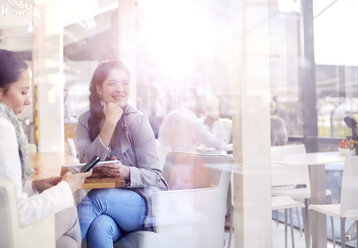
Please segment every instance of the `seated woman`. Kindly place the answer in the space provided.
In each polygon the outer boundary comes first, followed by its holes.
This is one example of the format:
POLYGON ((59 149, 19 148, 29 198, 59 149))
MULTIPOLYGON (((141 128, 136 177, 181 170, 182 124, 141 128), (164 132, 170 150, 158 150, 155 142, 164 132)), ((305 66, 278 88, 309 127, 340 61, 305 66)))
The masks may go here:
POLYGON ((122 176, 126 182, 125 188, 98 189, 90 191, 78 207, 82 238, 83 240, 87 235, 87 247, 113 247, 113 242, 117 241, 125 233, 143 229, 145 227, 150 227, 151 222, 150 213, 150 197, 153 192, 167 189, 167 185, 162 177, 155 138, 147 117, 128 104, 130 88, 130 73, 120 61, 109 61, 99 65, 94 72, 90 85, 90 110, 82 114, 79 118, 77 130, 78 157, 84 163, 96 154, 103 160, 109 160, 116 157, 120 162, 101 166, 97 170, 105 175, 112 176, 122 176))
POLYGON ((22 128, 17 118, 25 106, 30 104, 30 100, 28 95, 30 88, 30 80, 31 74, 25 61, 20 57, 14 53, 9 51, 0 49, 0 156, 0 178, 6 178, 11 180, 15 184, 18 202, 18 208, 21 225, 29 225, 49 215, 55 214, 56 247, 71 248, 80 247, 81 242, 80 237, 80 232, 76 210, 74 203, 73 192, 80 188, 86 177, 92 172, 75 174, 68 172, 62 177, 56 177, 33 181, 26 180, 32 172, 28 160, 28 144, 22 128))
POLYGON ((222 140, 212 134, 200 120, 197 116, 198 110, 200 107, 200 101, 196 91, 194 88, 190 88, 181 93, 181 106, 179 109, 169 112, 164 118, 159 128, 159 135, 158 140, 161 148, 168 152, 190 152, 195 153, 198 145, 202 144, 208 147, 219 149, 221 149, 225 146, 222 140))

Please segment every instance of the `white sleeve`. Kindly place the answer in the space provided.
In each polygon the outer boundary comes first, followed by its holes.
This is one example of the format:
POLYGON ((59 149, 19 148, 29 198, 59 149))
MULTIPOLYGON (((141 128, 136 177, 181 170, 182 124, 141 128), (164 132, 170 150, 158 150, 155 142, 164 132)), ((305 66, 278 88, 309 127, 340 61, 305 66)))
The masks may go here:
POLYGON ((192 121, 192 125, 197 137, 198 142, 207 146, 216 148, 221 149, 224 147, 224 143, 207 129, 203 123, 197 118, 193 118, 192 121))
POLYGON ((24 192, 29 195, 31 195, 39 192, 35 191, 33 190, 35 190, 32 185, 32 180, 27 180, 23 186, 23 192, 24 192))
POLYGON ((22 183, 21 167, 15 130, 11 123, 7 120, 3 118, 0 118, 0 178, 6 178, 11 180, 15 184, 18 201, 18 208, 21 225, 28 225, 46 216, 50 215, 74 205, 74 201, 71 189, 67 182, 61 182, 57 185, 39 194, 33 194, 31 182, 26 182, 23 189, 22 183))
POLYGON ((18 199, 18 207, 19 211, 20 221, 22 225, 29 225, 40 219, 63 210, 74 205, 74 200, 72 192, 70 187, 68 183, 62 180, 59 184, 44 191, 40 194, 36 194, 29 196, 25 193, 20 197, 18 199))

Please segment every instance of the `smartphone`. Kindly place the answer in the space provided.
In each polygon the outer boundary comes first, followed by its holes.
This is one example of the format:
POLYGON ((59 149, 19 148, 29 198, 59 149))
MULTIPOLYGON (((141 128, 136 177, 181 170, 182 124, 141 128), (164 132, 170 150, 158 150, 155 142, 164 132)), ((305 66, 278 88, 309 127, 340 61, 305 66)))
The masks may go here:
POLYGON ((94 156, 93 158, 82 167, 80 171, 81 173, 86 172, 92 169, 100 160, 101 159, 97 156, 94 156))

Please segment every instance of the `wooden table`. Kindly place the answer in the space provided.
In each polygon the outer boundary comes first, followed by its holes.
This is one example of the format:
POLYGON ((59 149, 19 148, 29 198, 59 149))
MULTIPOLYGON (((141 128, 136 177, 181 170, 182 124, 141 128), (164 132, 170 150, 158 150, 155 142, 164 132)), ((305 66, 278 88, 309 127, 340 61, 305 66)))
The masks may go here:
POLYGON ((86 179, 84 185, 83 183, 82 188, 87 189, 103 188, 107 188, 124 187, 125 185, 125 181, 123 178, 113 177, 90 177, 86 179))
POLYGON ((66 164, 74 164, 78 163, 78 159, 70 155, 62 153, 35 152, 34 153, 30 153, 29 158, 29 163, 32 168, 34 168, 34 173, 29 177, 32 179, 40 179, 49 177, 58 176, 61 174, 61 167, 66 164))
MULTIPOLYGON (((70 155, 62 153, 55 153, 39 152, 34 153, 30 153, 29 160, 30 166, 34 168, 34 173, 30 177, 30 179, 40 179, 49 177, 58 176, 66 172, 69 169, 63 169, 62 166, 65 165, 77 164, 79 163, 78 159, 70 155)), ((82 188, 90 189, 97 188, 107 188, 122 187, 125 185, 125 181, 123 178, 113 177, 106 177, 94 176, 86 179, 85 183, 82 186, 82 188)))
MULTIPOLYGON (((336 163, 341 163, 345 161, 345 156, 341 156, 338 152, 317 152, 315 153, 291 154, 284 154, 277 156, 271 158, 272 163, 290 166, 291 165, 309 165, 310 174, 311 194, 311 200, 312 204, 325 204, 326 202, 325 189, 326 191, 325 172, 325 164, 336 163)), ((312 238, 312 247, 316 248, 320 248, 327 247, 326 216, 320 214, 314 211, 312 213, 312 226, 311 230, 312 238)))

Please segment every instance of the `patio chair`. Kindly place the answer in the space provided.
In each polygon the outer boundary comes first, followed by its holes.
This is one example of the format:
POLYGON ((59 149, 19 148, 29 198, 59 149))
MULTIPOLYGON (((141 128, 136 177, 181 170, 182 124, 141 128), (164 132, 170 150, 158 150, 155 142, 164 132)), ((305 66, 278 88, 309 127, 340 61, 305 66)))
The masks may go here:
POLYGON ((305 218, 304 204, 300 202, 296 201, 291 198, 287 196, 273 196, 272 199, 272 210, 284 210, 285 212, 285 248, 287 248, 287 242, 288 244, 287 237, 287 210, 289 210, 290 222, 291 234, 292 248, 295 248, 294 237, 293 221, 292 214, 292 208, 301 208, 302 210, 302 214, 305 218))
MULTIPOLYGON (((357 228, 358 226, 358 166, 358 156, 347 156, 344 165, 342 181, 340 204, 311 204, 308 208, 312 211, 316 211, 319 213, 323 214, 340 219, 341 237, 341 247, 345 248, 346 237, 345 232, 345 224, 346 220, 356 221, 357 228)), ((334 237, 331 242, 335 243, 334 237)), ((357 246, 358 248, 358 241, 357 246)))
POLYGON ((153 214, 155 222, 154 231, 139 231, 127 234, 113 245, 114 247, 129 248, 165 248, 169 247, 174 248, 196 248, 216 248, 224 246, 224 231, 227 196, 233 161, 231 157, 220 155, 209 155, 173 152, 168 154, 164 168, 163 175, 169 184, 170 190, 157 192, 152 198, 153 214))
MULTIPOLYGON (((305 228, 306 247, 309 242, 310 236, 308 235, 310 232, 308 207, 311 196, 311 192, 309 172, 309 165, 290 166, 273 164, 271 165, 272 185, 272 196, 288 196, 294 199, 300 199, 304 200, 306 214, 306 218, 302 218, 305 223, 305 228)), ((306 150, 304 144, 295 145, 275 146, 271 147, 271 158, 285 154, 299 154, 306 153, 306 150)), ((328 198, 328 202, 331 203, 332 201, 332 192, 328 189, 326 189, 326 195, 328 198)), ((331 220, 332 235, 334 238, 334 221, 332 217, 331 220)), ((301 231, 300 218, 297 211, 298 222, 300 231, 301 231)))

